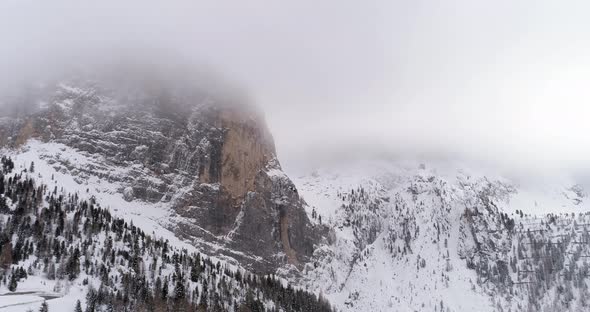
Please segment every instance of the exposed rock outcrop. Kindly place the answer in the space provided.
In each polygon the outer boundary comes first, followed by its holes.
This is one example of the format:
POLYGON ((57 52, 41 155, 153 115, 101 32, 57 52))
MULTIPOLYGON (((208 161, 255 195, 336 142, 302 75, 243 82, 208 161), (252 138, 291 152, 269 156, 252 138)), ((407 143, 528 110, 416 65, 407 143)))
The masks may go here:
POLYGON ((167 202, 179 218, 174 218, 173 226, 178 235, 210 247, 212 251, 233 256, 256 271, 271 272, 282 263, 301 264, 313 253, 313 244, 317 236, 306 215, 294 184, 282 171, 276 156, 273 140, 261 114, 251 106, 243 105, 235 98, 177 81, 163 81, 155 87, 153 80, 147 81, 128 76, 124 83, 98 79, 81 79, 61 81, 43 85, 30 100, 40 104, 40 109, 34 114, 3 120, 0 124, 1 145, 18 147, 31 138, 62 143, 91 155, 100 155, 105 163, 96 163, 91 167, 75 164, 63 164, 79 174, 81 179, 96 177, 119 183, 121 195, 128 201, 167 202), (125 175, 106 168, 125 168, 125 175))

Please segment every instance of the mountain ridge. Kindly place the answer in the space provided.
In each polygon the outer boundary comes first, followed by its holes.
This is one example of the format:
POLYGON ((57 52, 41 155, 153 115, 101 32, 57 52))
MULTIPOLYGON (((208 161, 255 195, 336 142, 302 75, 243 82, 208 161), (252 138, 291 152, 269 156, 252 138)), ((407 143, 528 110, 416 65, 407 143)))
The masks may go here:
MULTIPOLYGON (((111 81, 78 78, 39 85, 14 103, 28 103, 27 113, 0 120, 0 142, 3 154, 13 158, 16 170, 56 193, 101 204, 109 213, 146 233, 166 238, 174 247, 197 250, 222 263, 278 279, 321 298, 325 297, 339 310, 409 311, 422 310, 446 311, 565 310, 574 311, 588 307, 587 253, 590 249, 586 225, 590 206, 585 189, 570 179, 547 179, 538 183, 520 182, 489 171, 456 164, 430 164, 400 161, 344 163, 340 168, 325 168, 291 179, 279 162, 272 137, 260 112, 234 95, 177 80, 123 76, 111 81)), ((6 276, 25 276, 16 268, 6 276)), ((256 302, 241 292, 240 301, 256 302)), ((239 304, 224 304, 235 309, 239 304)))
POLYGON ((128 222, 112 215, 110 209, 102 208, 95 198, 86 199, 58 188, 58 183, 52 191, 48 185, 38 184, 34 164, 24 169, 4 154, 1 159, 0 178, 0 272, 2 276, 0 283, 0 308, 15 311, 36 306, 62 311, 81 311, 81 305, 88 311, 249 311, 333 311, 328 303, 314 294, 293 287, 275 276, 254 274, 237 265, 203 255, 190 245, 187 249, 167 239, 145 232, 132 221, 128 222))
POLYGON ((299 266, 310 257, 315 241, 320 239, 319 228, 310 226, 295 187, 287 176, 283 174, 274 147, 274 143, 260 112, 236 98, 220 97, 200 88, 172 83, 151 89, 152 81, 133 80, 120 86, 93 80, 76 79, 40 86, 28 100, 40 104, 34 114, 6 120, 0 126, 3 147, 26 147, 28 141, 33 138, 49 144, 53 142, 67 146, 75 158, 87 158, 83 166, 73 161, 56 158, 48 159, 52 164, 72 173, 80 183, 91 180, 116 184, 116 190, 128 201, 144 201, 150 203, 165 203, 173 211, 174 219, 182 219, 174 226, 177 235, 186 239, 204 239, 222 247, 211 252, 227 251, 255 270, 268 273, 285 263, 299 266))
POLYGON ((301 282, 312 289, 321 290, 328 299, 344 311, 374 310, 379 311, 410 311, 423 310, 446 311, 534 311, 544 309, 548 311, 580 311, 588 306, 588 278, 584 277, 587 264, 585 256, 590 246, 583 238, 589 227, 585 225, 589 217, 587 198, 583 196, 572 200, 571 185, 550 182, 542 188, 533 187, 466 167, 458 169, 441 164, 374 162, 369 161, 343 167, 321 169, 306 175, 294 175, 295 183, 308 204, 306 210, 313 222, 326 224, 333 229, 331 244, 322 245, 316 250, 314 264, 304 270, 301 282), (561 285, 571 285, 570 290, 564 290, 561 285), (554 192, 545 191, 554 188, 554 192))

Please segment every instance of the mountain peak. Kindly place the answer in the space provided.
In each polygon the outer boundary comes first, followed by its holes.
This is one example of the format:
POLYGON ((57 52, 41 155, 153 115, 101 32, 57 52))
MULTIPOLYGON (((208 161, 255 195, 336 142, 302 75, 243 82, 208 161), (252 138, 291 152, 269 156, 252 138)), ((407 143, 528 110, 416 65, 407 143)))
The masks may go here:
POLYGON ((46 155, 45 161, 71 174, 81 183, 96 179, 97 184, 108 182, 117 193, 128 201, 139 201, 161 205, 170 210, 164 221, 178 236, 210 248, 211 252, 237 258, 255 270, 270 272, 283 263, 297 264, 311 255, 317 236, 306 215, 294 184, 282 171, 276 155, 273 139, 259 110, 231 92, 223 93, 192 84, 186 81, 176 84, 177 77, 155 87, 149 82, 163 80, 156 77, 142 78, 138 76, 125 74, 128 80, 79 79, 42 84, 26 95, 27 101, 39 104, 29 112, 0 123, 1 145, 12 147, 26 146, 29 140, 36 139, 47 144, 62 144, 81 158, 92 159, 91 165, 58 155, 46 155))

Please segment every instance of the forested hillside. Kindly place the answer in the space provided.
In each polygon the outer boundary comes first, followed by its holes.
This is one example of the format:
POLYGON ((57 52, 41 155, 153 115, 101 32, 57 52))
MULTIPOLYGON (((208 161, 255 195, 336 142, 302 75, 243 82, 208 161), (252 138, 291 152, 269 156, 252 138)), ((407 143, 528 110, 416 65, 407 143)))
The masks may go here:
POLYGON ((18 293, 20 284, 33 277, 53 283, 41 283, 55 286, 50 290, 58 296, 69 296, 69 289, 79 286, 84 289, 78 303, 69 307, 60 307, 60 311, 213 311, 332 311, 329 303, 312 293, 294 287, 271 275, 264 276, 252 274, 239 267, 173 246, 167 241, 144 233, 142 229, 113 216, 93 198, 87 200, 68 193, 57 184, 52 188, 36 182, 34 162, 27 168, 15 169, 12 159, 2 156, 0 174, 0 289, 18 293))
POLYGON ((307 210, 311 221, 328 225, 334 229, 332 244, 317 248, 315 265, 303 273, 308 285, 320 285, 332 303, 341 302, 344 310, 409 311, 584 311, 590 310, 590 215, 587 211, 586 194, 581 186, 566 184, 536 192, 527 185, 520 185, 501 177, 483 175, 474 170, 429 169, 422 165, 404 167, 393 164, 380 164, 374 172, 369 165, 354 169, 339 168, 337 173, 320 171, 297 179, 296 184, 310 206, 307 210))

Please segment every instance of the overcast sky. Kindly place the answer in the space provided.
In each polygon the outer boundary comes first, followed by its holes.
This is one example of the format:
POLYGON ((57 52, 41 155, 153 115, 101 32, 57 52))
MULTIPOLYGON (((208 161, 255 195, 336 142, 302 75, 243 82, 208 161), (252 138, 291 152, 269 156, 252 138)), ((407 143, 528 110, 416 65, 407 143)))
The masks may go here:
POLYGON ((245 87, 264 110, 283 163, 293 166, 313 158, 340 159, 361 153, 424 158, 462 158, 514 167, 563 169, 585 171, 590 157, 589 89, 590 75, 590 3, 586 1, 400 1, 390 0, 204 1, 63 1, 0 0, 0 69, 5 76, 24 66, 36 68, 37 61, 63 56, 67 58, 90 54, 145 53, 156 50, 162 55, 181 56, 193 62, 208 64, 245 87))

